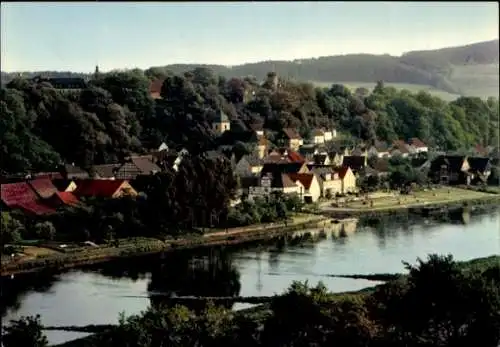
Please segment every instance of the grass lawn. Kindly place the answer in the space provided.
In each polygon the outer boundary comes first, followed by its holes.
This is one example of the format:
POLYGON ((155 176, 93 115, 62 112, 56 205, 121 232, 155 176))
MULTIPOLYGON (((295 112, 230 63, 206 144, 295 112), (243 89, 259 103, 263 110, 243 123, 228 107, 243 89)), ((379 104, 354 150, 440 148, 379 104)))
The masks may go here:
POLYGON ((402 195, 398 196, 373 199, 373 206, 368 203, 365 204, 361 201, 350 202, 347 206, 334 209, 337 210, 376 210, 404 208, 408 207, 425 205, 465 201, 486 198, 492 198, 492 194, 456 188, 442 188, 437 190, 415 192, 415 195, 402 195))

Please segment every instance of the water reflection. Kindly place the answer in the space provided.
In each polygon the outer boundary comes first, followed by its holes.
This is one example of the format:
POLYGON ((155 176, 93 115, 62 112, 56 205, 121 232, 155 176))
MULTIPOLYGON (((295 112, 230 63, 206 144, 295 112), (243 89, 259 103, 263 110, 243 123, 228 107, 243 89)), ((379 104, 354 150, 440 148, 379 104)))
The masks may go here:
MULTIPOLYGON (((230 255, 225 250, 219 249, 213 249, 206 255, 191 255, 185 254, 178 256, 172 256, 166 261, 154 265, 151 271, 151 281, 149 282, 148 289, 152 305, 157 307, 165 304, 169 304, 168 296, 225 297, 231 297, 238 296, 241 288, 239 271, 233 266, 230 255)), ((202 309, 205 303, 195 303, 189 305, 191 309, 202 309)), ((227 308, 231 308, 232 303, 223 303, 227 308)))

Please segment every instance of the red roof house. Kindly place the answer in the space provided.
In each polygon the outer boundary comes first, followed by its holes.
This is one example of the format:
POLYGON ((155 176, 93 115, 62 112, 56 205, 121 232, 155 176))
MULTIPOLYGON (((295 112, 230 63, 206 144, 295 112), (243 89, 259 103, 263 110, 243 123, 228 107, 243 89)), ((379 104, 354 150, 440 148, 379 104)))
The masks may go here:
POLYGON ((76 182, 77 186, 73 194, 78 197, 88 197, 92 196, 97 197, 111 198, 115 198, 120 197, 124 195, 132 195, 134 196, 138 194, 129 183, 125 180, 80 180, 76 182))
POLYGON ((48 198, 57 193, 59 191, 58 190, 54 184, 52 183, 51 179, 50 179, 46 177, 42 178, 38 178, 33 180, 28 181, 29 184, 39 197, 43 199, 48 198))
POLYGON ((1 200, 7 207, 15 209, 20 209, 29 214, 41 215, 54 213, 55 209, 46 205, 39 197, 28 182, 18 182, 20 183, 1 184, 1 200))

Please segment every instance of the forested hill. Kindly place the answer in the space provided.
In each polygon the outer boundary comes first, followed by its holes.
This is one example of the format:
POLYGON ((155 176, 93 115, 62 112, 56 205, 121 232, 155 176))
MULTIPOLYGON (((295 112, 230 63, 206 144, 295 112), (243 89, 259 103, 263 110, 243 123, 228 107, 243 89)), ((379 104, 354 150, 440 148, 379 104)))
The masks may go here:
MULTIPOLYGON (((280 76, 302 81, 307 81, 328 84, 338 83, 356 86, 356 83, 374 83, 379 80, 392 84, 407 84, 414 85, 415 89, 436 89, 455 94, 484 97, 489 96, 498 96, 499 76, 499 40, 493 40, 464 46, 425 51, 415 51, 406 53, 399 57, 386 55, 355 54, 340 56, 331 56, 290 61, 267 61, 245 64, 229 67, 218 65, 188 64, 177 64, 147 69, 150 76, 163 76, 169 71, 177 74, 192 70, 197 67, 205 67, 226 78, 235 77, 253 76, 260 80, 264 79, 268 71, 274 71, 280 76)), ((45 72, 52 77, 76 75, 70 72, 45 72)), ((6 83, 18 74, 2 72, 2 82, 6 83)), ((41 72, 26 72, 23 76, 31 77, 41 72)))

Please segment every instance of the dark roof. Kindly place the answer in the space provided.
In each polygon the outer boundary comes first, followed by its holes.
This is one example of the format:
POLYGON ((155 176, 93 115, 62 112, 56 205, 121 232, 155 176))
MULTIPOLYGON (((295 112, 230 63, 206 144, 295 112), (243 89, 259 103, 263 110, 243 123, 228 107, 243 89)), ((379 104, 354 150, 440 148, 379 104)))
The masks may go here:
POLYGON ((322 165, 324 164, 328 156, 324 154, 316 154, 315 156, 314 154, 313 160, 315 164, 322 165))
POLYGON ((309 189, 314 179, 314 173, 292 173, 288 175, 292 181, 296 182, 298 181, 305 187, 303 188, 309 189))
POLYGON ((272 173, 267 173, 265 176, 269 177, 271 180, 271 185, 269 185, 273 188, 282 188, 293 187, 297 186, 290 178, 287 174, 276 172, 272 173))
POLYGON ((251 122, 252 123, 248 123, 248 127, 254 131, 263 131, 263 123, 251 122))
POLYGON ((124 163, 117 169, 115 174, 115 178, 120 179, 131 180, 135 179, 139 175, 150 175, 161 171, 161 168, 153 162, 153 155, 146 155, 144 156, 133 156, 128 158, 128 162, 124 163))
POLYGON ((443 165, 446 165, 448 169, 453 172, 457 172, 461 171, 461 168, 466 158, 465 156, 457 155, 440 155, 431 162, 430 171, 433 172, 440 170, 443 165))
POLYGON ((490 161, 490 158, 486 157, 470 157, 467 159, 470 167, 470 171, 480 173, 487 171, 489 170, 491 165, 490 161))
POLYGON ((301 137, 295 129, 291 128, 286 128, 282 129, 283 132, 288 139, 301 139, 301 137))
POLYGON ((374 145, 372 146, 379 152, 387 152, 388 150, 388 144, 384 141, 376 141, 374 145))
POLYGON ((380 172, 389 172, 390 164, 389 159, 385 158, 377 158, 372 165, 372 168, 377 171, 380 172))
POLYGON ((224 160, 228 158, 221 152, 214 150, 210 150, 205 152, 204 151, 203 155, 205 158, 213 160, 219 159, 224 160))
POLYGON ((246 189, 253 186, 258 186, 259 182, 259 177, 255 176, 245 176, 239 178, 240 186, 241 187, 239 188, 246 189))
POLYGON ((352 171, 357 171, 362 169, 365 165, 365 157, 363 156, 344 156, 343 159, 342 166, 350 167, 352 171))
POLYGON ((220 110, 218 110, 215 115, 214 120, 216 122, 229 122, 229 119, 227 115, 224 111, 220 110))
POLYGON ((89 176, 88 172, 84 170, 77 166, 71 164, 67 164, 65 165, 64 166, 64 174, 68 179, 77 178, 89 178, 89 176))
POLYGON ((316 149, 314 145, 310 146, 306 145, 301 145, 298 151, 301 155, 305 156, 309 155, 313 155, 315 153, 316 149))
POLYGON ((99 177, 104 178, 110 178, 114 177, 116 172, 120 166, 120 164, 105 164, 101 165, 96 165, 91 168, 99 177))
POLYGON ((343 179, 346 175, 347 171, 348 173, 349 167, 345 166, 343 166, 341 167, 336 170, 340 178, 343 179))
POLYGON ((298 173, 304 164, 303 163, 287 162, 285 163, 265 163, 261 171, 261 176, 262 176, 268 173, 286 173, 284 174, 293 173, 298 173))

